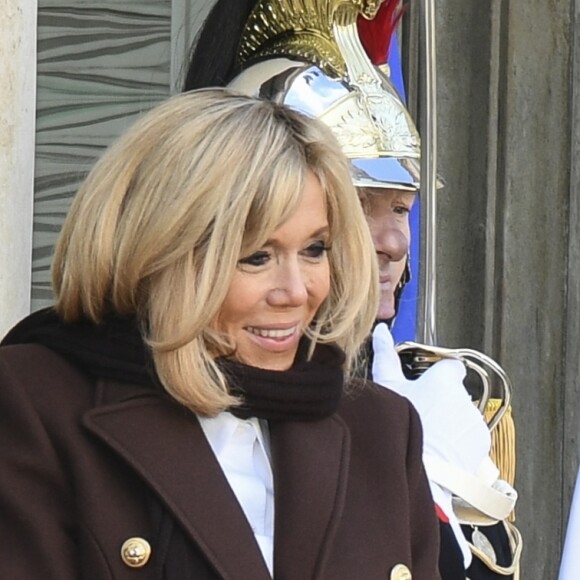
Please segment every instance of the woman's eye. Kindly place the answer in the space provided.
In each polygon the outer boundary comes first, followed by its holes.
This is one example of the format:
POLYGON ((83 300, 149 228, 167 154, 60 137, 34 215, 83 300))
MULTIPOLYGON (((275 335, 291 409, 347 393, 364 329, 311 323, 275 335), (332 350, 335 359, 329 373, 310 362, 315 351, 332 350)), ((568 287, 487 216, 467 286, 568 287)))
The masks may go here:
POLYGON ((319 258, 323 256, 330 248, 326 244, 325 242, 321 241, 317 241, 307 247, 304 252, 305 255, 310 258, 319 258))
POLYGON ((266 264, 270 257, 269 253, 265 251, 259 251, 239 260, 239 264, 245 265, 256 266, 261 266, 266 264))

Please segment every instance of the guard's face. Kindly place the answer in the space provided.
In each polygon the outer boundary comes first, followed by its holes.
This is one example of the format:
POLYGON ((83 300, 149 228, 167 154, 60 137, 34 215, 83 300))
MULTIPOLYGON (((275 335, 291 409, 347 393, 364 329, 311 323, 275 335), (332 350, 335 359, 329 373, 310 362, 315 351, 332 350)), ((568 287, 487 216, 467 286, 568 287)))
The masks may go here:
POLYGON ((301 201, 295 213, 277 230, 262 248, 248 256, 243 256, 240 260, 227 296, 219 313, 217 323, 218 329, 231 337, 236 347, 234 357, 241 362, 252 366, 274 370, 286 370, 292 365, 301 337, 330 291, 330 272, 327 251, 329 228, 325 195, 315 174, 309 174, 301 201))
POLYGON ((395 290, 404 273, 410 242, 410 230, 409 215, 417 194, 393 189, 367 188, 359 188, 359 197, 363 206, 372 237, 378 260, 379 268, 380 298, 379 308, 377 319, 391 319, 395 314, 395 290))

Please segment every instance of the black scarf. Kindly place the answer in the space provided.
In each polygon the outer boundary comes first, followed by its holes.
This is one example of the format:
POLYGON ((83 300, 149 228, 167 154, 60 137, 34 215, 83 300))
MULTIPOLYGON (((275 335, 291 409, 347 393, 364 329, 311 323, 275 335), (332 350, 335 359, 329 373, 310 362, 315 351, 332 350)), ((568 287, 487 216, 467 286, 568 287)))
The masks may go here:
MULTIPOLYGON (((104 322, 98 325, 88 320, 65 324, 51 307, 35 312, 21 321, 4 338, 1 345, 37 343, 48 347, 88 373, 96 377, 135 383, 158 389, 163 389, 154 367, 152 356, 141 335, 136 320, 130 317, 108 316, 104 322)), ((305 357, 306 343, 304 339, 292 368, 286 371, 272 371, 249 366, 230 360, 220 359, 220 365, 228 378, 232 394, 241 396, 244 402, 243 406, 230 411, 241 418, 255 417, 275 421, 296 420, 301 421, 318 419, 329 416, 336 411, 342 394, 344 353, 334 345, 317 345, 312 359, 307 361, 305 357)))

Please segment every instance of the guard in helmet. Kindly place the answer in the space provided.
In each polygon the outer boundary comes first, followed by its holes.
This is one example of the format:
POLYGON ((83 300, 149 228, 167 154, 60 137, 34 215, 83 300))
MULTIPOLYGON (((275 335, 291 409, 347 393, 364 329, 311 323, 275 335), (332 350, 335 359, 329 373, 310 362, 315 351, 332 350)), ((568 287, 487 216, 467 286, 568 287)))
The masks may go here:
POLYGON ((395 318, 399 296, 409 277, 408 253, 410 237, 408 214, 420 188, 420 140, 415 125, 390 79, 386 62, 392 34, 402 14, 401 0, 218 0, 197 38, 188 68, 184 90, 224 84, 242 92, 279 102, 324 121, 333 131, 350 163, 352 178, 366 213, 380 267, 381 301, 369 356, 374 380, 410 399, 421 415, 424 433, 424 460, 440 521, 441 537, 440 569, 443 580, 499 578, 517 578, 521 539, 517 530, 506 522, 517 496, 512 487, 501 479, 489 457, 491 441, 489 429, 464 387, 465 367, 459 360, 441 360, 413 381, 405 375, 387 324, 395 318), (491 505, 480 498, 494 496, 491 505))

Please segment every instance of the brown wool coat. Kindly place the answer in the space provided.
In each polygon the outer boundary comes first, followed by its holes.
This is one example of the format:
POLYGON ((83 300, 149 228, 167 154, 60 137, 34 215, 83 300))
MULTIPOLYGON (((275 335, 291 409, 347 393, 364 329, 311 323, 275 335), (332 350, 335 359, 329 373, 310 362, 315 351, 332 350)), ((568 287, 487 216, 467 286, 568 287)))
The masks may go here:
MULTIPOLYGON (((167 545, 162 546, 151 519, 151 498, 156 498, 183 533, 188 551, 196 555, 196 578, 222 578, 230 580, 268 580, 269 576, 250 528, 194 416, 180 408, 161 393, 136 385, 106 381, 93 382, 51 351, 35 344, 0 348, 0 578, 10 580, 161 580, 167 545), (130 569, 120 557, 120 546, 130 537, 146 538, 153 546, 150 561, 140 569, 130 569)), ((275 579, 280 580, 369 580, 390 578, 392 569, 400 562, 412 570, 414 580, 437 580, 438 528, 421 460, 421 436, 418 418, 406 400, 371 384, 344 401, 337 415, 321 421, 271 424, 270 432, 275 483, 275 579)))

